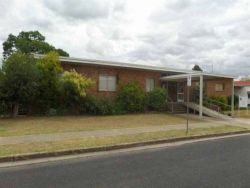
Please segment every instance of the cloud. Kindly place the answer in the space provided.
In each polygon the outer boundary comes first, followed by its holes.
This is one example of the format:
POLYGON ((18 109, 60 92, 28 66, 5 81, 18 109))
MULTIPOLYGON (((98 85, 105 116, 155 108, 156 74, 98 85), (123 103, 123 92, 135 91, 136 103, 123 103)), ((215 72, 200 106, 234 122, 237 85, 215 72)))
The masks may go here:
POLYGON ((209 71, 213 69, 217 72, 239 75, 249 74, 250 62, 250 39, 249 35, 250 25, 250 4, 248 0, 219 0, 215 1, 207 0, 149 0, 145 1, 137 0, 54 0, 53 1, 45 0, 35 2, 31 0, 11 0, 0 2, 0 40, 1 44, 7 38, 10 33, 17 34, 21 31, 38 30, 45 36, 47 41, 58 48, 61 48, 69 52, 71 56, 78 57, 122 61, 120 62, 138 63, 163 66, 169 66, 177 68, 186 68, 190 69, 194 64, 198 64, 203 68, 209 71))
POLYGON ((108 0, 80 0, 82 1, 76 0, 52 0, 54 1, 48 0, 43 0, 44 6, 51 10, 53 12, 61 16, 61 17, 68 18, 79 20, 90 20, 100 18, 107 18, 112 10, 117 11, 122 11, 124 7, 123 6, 123 2, 121 1, 117 1, 117 3, 114 3, 114 7, 112 1, 108 0))

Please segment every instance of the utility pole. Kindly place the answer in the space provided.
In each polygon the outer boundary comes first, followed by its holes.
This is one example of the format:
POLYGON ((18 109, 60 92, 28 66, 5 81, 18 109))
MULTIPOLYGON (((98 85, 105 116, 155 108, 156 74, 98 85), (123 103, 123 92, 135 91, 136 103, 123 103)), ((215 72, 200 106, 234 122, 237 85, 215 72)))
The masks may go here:
POLYGON ((188 75, 187 78, 187 114, 185 115, 187 115, 186 130, 186 136, 188 134, 189 130, 189 97, 190 99, 189 95, 189 91, 192 83, 192 79, 191 75, 188 75))

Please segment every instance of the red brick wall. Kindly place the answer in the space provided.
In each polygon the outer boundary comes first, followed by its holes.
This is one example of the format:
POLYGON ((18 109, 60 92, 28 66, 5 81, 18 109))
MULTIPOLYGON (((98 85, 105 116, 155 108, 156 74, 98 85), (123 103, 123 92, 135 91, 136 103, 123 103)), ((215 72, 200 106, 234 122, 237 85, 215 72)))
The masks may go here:
MULTIPOLYGON (((103 91, 99 91, 98 88, 99 82, 98 84, 100 74, 104 74, 117 76, 117 91, 120 86, 126 83, 133 81, 137 81, 144 90, 145 88, 146 78, 153 78, 155 81, 155 85, 156 87, 161 85, 160 79, 161 75, 161 72, 145 70, 134 69, 117 67, 104 66, 94 65, 79 64, 67 63, 62 63, 63 68, 66 70, 74 69, 78 72, 88 77, 93 79, 95 82, 94 86, 88 91, 95 95, 115 95, 117 92, 103 91)), ((211 80, 204 80, 205 86, 206 96, 231 96, 232 90, 232 85, 233 79, 225 78, 218 78, 211 80), (215 85, 220 83, 224 84, 224 91, 215 91, 215 85)), ((176 87, 170 87, 169 93, 174 100, 176 100, 176 87)), ((190 90, 190 100, 192 98, 195 82, 192 82, 192 87, 190 90)), ((186 97, 186 86, 184 92, 186 97)))
POLYGON ((232 89, 233 79, 225 78, 216 78, 218 79, 208 80, 206 82, 206 90, 207 96, 231 96, 232 92, 232 89), (215 89, 215 85, 218 84, 224 84, 224 90, 222 91, 216 91, 215 89))
POLYGON ((146 78, 153 78, 155 81, 155 87, 160 86, 160 81, 161 73, 156 71, 150 71, 144 70, 134 69, 115 67, 104 66, 94 65, 85 65, 66 63, 62 63, 63 68, 66 70, 74 69, 78 72, 94 80, 95 82, 94 86, 89 90, 89 92, 95 95, 115 95, 116 93, 117 92, 103 91, 99 91, 98 88, 99 82, 98 84, 100 74, 104 74, 117 76, 117 90, 118 90, 120 86, 131 81, 137 81, 144 90, 145 88, 146 78))

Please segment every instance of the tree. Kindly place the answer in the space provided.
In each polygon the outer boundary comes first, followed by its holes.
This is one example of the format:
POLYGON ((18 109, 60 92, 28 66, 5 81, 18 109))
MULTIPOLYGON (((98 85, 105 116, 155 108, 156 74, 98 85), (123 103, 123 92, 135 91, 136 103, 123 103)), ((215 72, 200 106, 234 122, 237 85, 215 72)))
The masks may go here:
POLYGON ((51 51, 56 51, 58 52, 60 56, 69 56, 69 54, 61 49, 56 49, 56 48, 45 41, 45 37, 38 31, 27 31, 29 32, 22 31, 16 36, 12 34, 10 34, 5 42, 3 42, 3 56, 5 60, 8 57, 13 53, 17 51, 19 51, 23 53, 32 53, 45 54, 51 51))
POLYGON ((191 69, 194 71, 203 71, 200 67, 199 65, 195 64, 193 68, 191 69))
POLYGON ((59 95, 59 79, 63 72, 63 70, 59 60, 59 56, 57 52, 49 52, 49 53, 40 59, 37 60, 37 66, 39 74, 38 81, 38 91, 37 102, 40 108, 44 109, 42 110, 47 110, 52 107, 55 107, 58 101, 59 95))
POLYGON ((27 104, 31 102, 34 98, 36 94, 37 90, 37 68, 35 64, 35 59, 30 55, 24 54, 20 52, 17 52, 8 57, 3 63, 2 72, 0 76, 0 88, 1 92, 0 96, 2 101, 4 101, 10 105, 12 109, 12 113, 13 117, 17 116, 20 103, 27 104))
POLYGON ((78 73, 74 70, 70 70, 72 71, 65 71, 60 81, 60 90, 64 100, 65 105, 68 107, 75 107, 79 105, 80 100, 86 96, 86 93, 87 89, 91 87, 93 83, 94 82, 90 79, 78 73))

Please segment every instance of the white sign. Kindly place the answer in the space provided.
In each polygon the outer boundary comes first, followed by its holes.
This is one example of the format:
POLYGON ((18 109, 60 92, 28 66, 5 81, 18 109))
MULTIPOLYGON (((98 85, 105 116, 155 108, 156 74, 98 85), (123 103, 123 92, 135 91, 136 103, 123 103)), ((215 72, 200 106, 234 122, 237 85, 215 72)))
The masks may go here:
POLYGON ((192 80, 192 79, 191 75, 188 75, 187 78, 187 86, 191 86, 192 80))
POLYGON ((239 97, 239 107, 242 108, 247 108, 248 106, 248 97, 240 96, 239 97))

